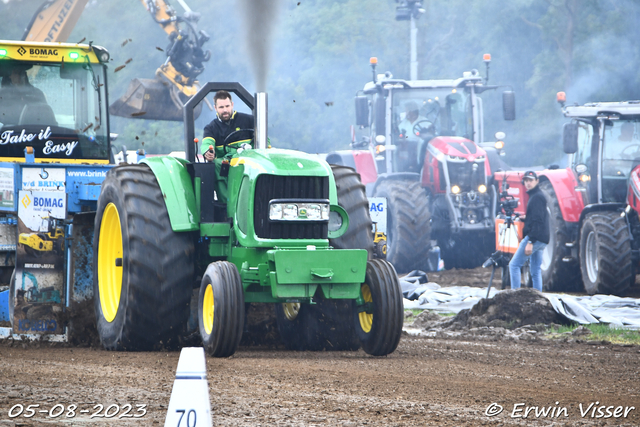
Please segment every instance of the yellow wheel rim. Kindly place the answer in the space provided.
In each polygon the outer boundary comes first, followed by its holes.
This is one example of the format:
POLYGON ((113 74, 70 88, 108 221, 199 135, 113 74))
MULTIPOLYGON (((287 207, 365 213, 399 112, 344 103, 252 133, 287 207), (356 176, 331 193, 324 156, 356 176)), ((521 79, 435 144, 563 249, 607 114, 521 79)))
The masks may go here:
POLYGON ((285 317, 290 321, 292 321, 296 319, 299 313, 301 305, 300 303, 283 303, 283 309, 285 317))
MULTIPOLYGON (((369 314, 365 312, 361 312, 357 315, 359 316, 360 325, 362 329, 365 333, 369 333, 371 331, 373 320, 373 314, 369 314)), ((363 299, 364 299, 365 303, 372 303, 373 301, 371 291, 367 284, 363 284, 361 287, 361 291, 363 299)))
POLYGON ((123 250, 121 225, 118 211, 116 207, 113 203, 109 203, 103 212, 103 216, 101 222, 98 249, 98 279, 100 303, 103 315, 107 322, 112 322, 115 318, 118 311, 121 296, 122 282, 122 266, 123 250), (116 265, 118 259, 121 265, 116 265))
POLYGON ((209 335, 211 334, 213 328, 214 316, 214 296, 213 289, 211 284, 207 284, 204 295, 202 305, 203 303, 202 309, 203 325, 206 333, 209 335))

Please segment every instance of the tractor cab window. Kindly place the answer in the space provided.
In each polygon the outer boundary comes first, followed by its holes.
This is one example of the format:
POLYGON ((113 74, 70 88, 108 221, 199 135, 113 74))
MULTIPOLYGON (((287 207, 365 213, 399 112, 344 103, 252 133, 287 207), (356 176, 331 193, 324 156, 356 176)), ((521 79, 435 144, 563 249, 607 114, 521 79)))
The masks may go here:
POLYGON ((626 183, 632 168, 640 163, 640 121, 618 120, 604 120, 604 127, 602 161, 602 188, 603 202, 623 202, 626 195, 626 183))
POLYGON ((469 106, 470 101, 468 97, 455 89, 445 88, 435 88, 433 89, 421 89, 399 90, 395 91, 392 106, 392 143, 397 146, 395 157, 397 171, 419 172, 426 152, 426 146, 431 139, 438 136, 456 136, 469 137, 468 124, 473 122, 467 117, 471 110, 469 106))
POLYGON ((44 63, 3 60, 0 64, 1 85, 0 90, 0 157, 24 158, 24 150, 26 146, 33 146, 36 159, 98 159, 105 160, 109 159, 106 90, 103 66, 90 64, 58 63, 44 63))

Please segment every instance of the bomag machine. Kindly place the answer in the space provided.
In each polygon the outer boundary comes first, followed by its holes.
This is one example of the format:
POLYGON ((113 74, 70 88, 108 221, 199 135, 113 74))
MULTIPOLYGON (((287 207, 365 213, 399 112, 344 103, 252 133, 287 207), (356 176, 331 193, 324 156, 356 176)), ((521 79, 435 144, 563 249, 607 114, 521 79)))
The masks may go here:
POLYGON ((64 220, 55 218, 46 217, 42 219, 42 224, 37 233, 21 233, 18 239, 18 243, 23 246, 26 251, 34 255, 41 253, 55 250, 61 252, 64 248, 64 220))
MULTIPOLYGON (((352 149, 328 153, 328 163, 352 166, 361 175, 369 196, 387 198, 387 258, 400 273, 416 269, 428 270, 429 254, 433 240, 439 246, 446 268, 471 268, 479 266, 494 250, 494 219, 497 212, 497 194, 493 177, 496 170, 507 168, 499 156, 504 146, 504 132, 497 132, 495 142, 485 141, 481 93, 500 87, 487 84, 476 69, 465 73, 460 78, 439 80, 407 80, 393 78, 390 72, 376 75, 377 58, 371 58, 373 77, 355 97, 356 126, 365 132, 361 140, 352 139, 352 149), (408 115, 415 112, 415 122, 408 122, 408 115)), ((510 89, 503 92, 504 120, 515 120, 515 95, 510 89)), ((489 55, 484 55, 488 74, 489 55)))
POLYGON ((184 115, 186 160, 170 157, 147 158, 139 164, 118 166, 109 171, 103 185, 95 219, 94 260, 94 290, 98 332, 105 349, 141 350, 168 343, 183 331, 191 311, 196 318, 204 346, 210 356, 225 357, 235 353, 243 332, 245 302, 275 304, 279 332, 288 348, 317 350, 362 348, 371 355, 385 355, 394 351, 400 339, 403 317, 402 293, 393 265, 380 259, 369 260, 373 247, 370 218, 364 188, 352 168, 330 167, 326 162, 301 152, 267 148, 266 93, 251 95, 238 83, 207 83, 186 103, 184 115), (218 177, 214 163, 198 162, 193 113, 206 95, 222 89, 232 92, 254 112, 255 129, 240 129, 255 141, 255 148, 229 149, 218 177), (215 199, 215 183, 221 179, 228 180, 229 196, 224 206, 215 199))
MULTIPOLYGON (((10 280, 11 276, 19 278, 21 274, 37 273, 61 295, 59 314, 73 302, 91 298, 92 284, 90 272, 93 223, 100 187, 113 156, 110 147, 106 74, 109 55, 106 49, 92 45, 0 41, 0 168, 2 200, 0 204, 0 239, 2 283, 9 283, 10 307, 16 304, 17 280, 10 280), (17 242, 32 249, 35 244, 37 250, 17 251, 17 242), (48 231, 39 235, 31 232, 41 230, 44 221, 48 231)), ((15 323, 12 318, 14 334, 26 334, 37 332, 29 322, 15 323)), ((63 333, 59 318, 41 319, 56 323, 55 333, 63 333)))

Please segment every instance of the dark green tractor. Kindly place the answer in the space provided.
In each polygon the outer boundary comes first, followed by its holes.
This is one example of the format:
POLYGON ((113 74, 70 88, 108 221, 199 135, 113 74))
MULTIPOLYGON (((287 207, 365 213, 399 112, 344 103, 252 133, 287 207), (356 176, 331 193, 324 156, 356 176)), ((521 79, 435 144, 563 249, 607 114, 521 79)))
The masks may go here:
POLYGON ((210 356, 225 357, 235 353, 243 332, 246 303, 275 303, 279 332, 288 348, 302 350, 354 350, 360 346, 371 355, 385 355, 394 351, 399 343, 403 318, 402 294, 394 268, 384 260, 369 259, 374 245, 364 187, 353 169, 331 166, 316 157, 297 151, 266 148, 266 94, 260 93, 254 98, 238 83, 208 83, 184 106, 186 160, 167 156, 146 159, 140 164, 119 166, 110 170, 102 186, 95 222, 94 257, 94 292, 98 331, 104 348, 116 350, 144 350, 171 342, 185 331, 190 313, 196 313, 203 344, 210 356), (197 161, 193 111, 209 93, 223 89, 233 93, 253 111, 255 119, 255 149, 246 148, 228 153, 228 177, 216 176, 214 164, 197 161), (220 205, 215 198, 215 179, 228 179, 228 203, 220 205))

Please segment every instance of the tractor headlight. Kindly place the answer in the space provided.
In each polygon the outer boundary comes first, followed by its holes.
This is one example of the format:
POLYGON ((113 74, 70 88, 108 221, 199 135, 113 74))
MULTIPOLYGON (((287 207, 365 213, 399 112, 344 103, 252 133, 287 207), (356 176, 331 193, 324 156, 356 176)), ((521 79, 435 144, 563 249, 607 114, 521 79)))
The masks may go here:
POLYGON ((269 207, 269 219, 273 221, 329 221, 329 216, 330 206, 328 200, 315 201, 295 201, 271 200, 269 207))
POLYGON ((480 184, 478 188, 478 192, 481 193, 486 193, 487 189, 486 185, 482 184, 480 184))

